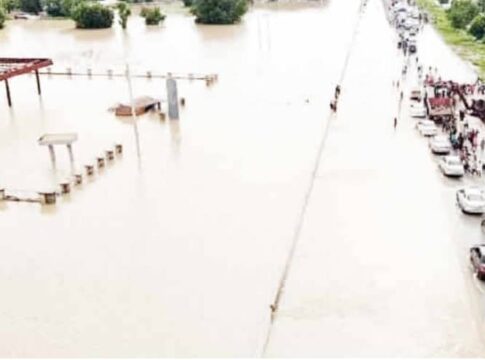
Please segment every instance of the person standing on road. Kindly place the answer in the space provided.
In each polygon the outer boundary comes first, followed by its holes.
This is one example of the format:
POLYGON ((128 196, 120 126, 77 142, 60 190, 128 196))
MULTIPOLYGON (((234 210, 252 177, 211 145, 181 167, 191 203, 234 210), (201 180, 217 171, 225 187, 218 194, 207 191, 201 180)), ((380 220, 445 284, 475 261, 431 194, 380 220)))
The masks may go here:
POLYGON ((394 120, 394 128, 396 131, 397 125, 397 117, 395 117, 394 120))

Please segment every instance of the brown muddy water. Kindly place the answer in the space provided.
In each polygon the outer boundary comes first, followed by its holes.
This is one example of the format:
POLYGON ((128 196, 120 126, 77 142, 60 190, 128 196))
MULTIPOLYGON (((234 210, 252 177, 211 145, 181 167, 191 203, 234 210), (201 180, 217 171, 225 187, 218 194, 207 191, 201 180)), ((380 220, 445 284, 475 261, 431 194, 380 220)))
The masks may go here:
MULTIPOLYGON (((54 186, 70 172, 66 149, 58 149, 58 169, 52 170, 47 150, 37 145, 38 136, 50 132, 78 132, 79 140, 74 147, 76 165, 79 169, 117 142, 124 144, 124 155, 52 207, 12 202, 0 204, 0 356, 112 356, 259 356, 268 329, 270 309, 291 241, 328 113, 328 101, 339 78, 351 39, 359 4, 357 0, 330 1, 253 7, 241 24, 233 26, 197 26, 191 17, 179 11, 172 12, 161 27, 147 28, 139 17, 131 17, 126 33, 117 26, 110 30, 80 31, 69 21, 12 21, 0 34, 0 56, 53 58, 56 69, 123 71, 128 62, 133 73, 217 73, 220 81, 208 88, 204 82, 179 81, 179 94, 188 100, 179 121, 161 121, 156 114, 140 116, 135 130, 133 120, 117 118, 107 109, 130 96, 124 79, 42 77, 43 97, 37 97, 34 76, 17 77, 10 82, 14 106, 8 109, 3 86, 0 92, 0 183, 23 194, 54 186)), ((380 1, 370 1, 346 80, 338 123, 331 133, 306 223, 268 349, 268 355, 471 356, 484 353, 480 335, 481 302, 463 268, 467 259, 457 258, 455 238, 461 225, 448 225, 446 216, 455 216, 447 183, 443 184, 409 122, 396 140, 386 129, 395 108, 389 87, 399 62, 390 30, 385 22, 380 1), (406 192, 408 170, 418 174, 406 192), (384 147, 389 149, 382 162, 376 160, 384 147), (437 221, 425 221, 428 213, 438 214, 437 221), (436 264, 430 267, 427 260, 436 255, 436 264), (394 266, 400 256, 407 266, 394 266), (392 222, 381 221, 392 212, 392 222)), ((133 80, 134 94, 166 98, 164 80, 133 80)), ((466 223, 468 232, 476 240, 475 224, 466 223)))

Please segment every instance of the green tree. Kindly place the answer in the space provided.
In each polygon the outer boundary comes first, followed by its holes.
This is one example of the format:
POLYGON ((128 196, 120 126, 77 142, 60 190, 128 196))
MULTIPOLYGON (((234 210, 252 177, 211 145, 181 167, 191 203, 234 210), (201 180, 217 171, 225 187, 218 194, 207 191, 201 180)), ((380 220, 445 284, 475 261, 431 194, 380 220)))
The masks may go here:
POLYGON ((485 12, 485 0, 477 0, 477 4, 481 12, 485 12))
POLYGON ((469 27, 468 32, 472 35, 478 40, 483 38, 485 34, 485 15, 483 14, 479 14, 474 18, 469 27))
POLYGON ((465 29, 472 20, 478 15, 480 11, 478 5, 472 0, 454 0, 451 5, 450 9, 447 11, 447 15, 453 27, 461 29, 465 29))
POLYGON ((119 2, 116 6, 119 16, 120 17, 119 22, 123 29, 126 29, 128 17, 131 15, 131 10, 129 6, 126 2, 119 2))
POLYGON ((194 4, 194 0, 182 0, 185 7, 190 7, 194 4))
POLYGON ((232 24, 238 22, 248 9, 248 4, 247 0, 195 0, 191 10, 196 17, 196 22, 207 24, 232 24))
POLYGON ((8 13, 9 13, 14 10, 20 8, 20 5, 19 0, 0 0, 0 7, 1 7, 8 13))
POLYGON ((6 10, 2 7, 0 7, 0 29, 2 29, 3 28, 7 17, 6 10))
POLYGON ((69 17, 73 8, 75 4, 74 1, 76 0, 44 0, 44 6, 46 11, 50 16, 57 17, 69 17))
POLYGON ((112 10, 100 4, 88 2, 83 2, 74 7, 71 14, 72 19, 76 22, 76 27, 83 29, 91 29, 108 28, 112 26, 114 15, 112 10))
POLYGON ((41 10, 42 12, 42 7, 40 1, 41 0, 21 0, 19 1, 20 5, 20 9, 25 12, 29 13, 38 14, 41 10))
POLYGON ((165 15, 161 13, 160 8, 158 7, 151 8, 143 7, 140 12, 140 16, 144 17, 146 25, 157 25, 162 21, 165 19, 165 15))

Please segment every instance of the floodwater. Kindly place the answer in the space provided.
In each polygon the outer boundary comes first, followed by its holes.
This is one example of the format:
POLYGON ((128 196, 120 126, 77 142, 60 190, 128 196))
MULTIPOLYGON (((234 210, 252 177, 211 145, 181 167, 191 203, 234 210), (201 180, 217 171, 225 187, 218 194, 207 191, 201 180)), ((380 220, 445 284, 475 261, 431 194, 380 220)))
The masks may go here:
MULTIPOLYGON (((169 15, 162 27, 147 29, 139 17, 131 18, 127 30, 78 31, 70 21, 11 22, 0 34, 1 56, 52 57, 56 69, 123 71, 127 61, 133 73, 217 73, 220 81, 208 88, 204 82, 179 81, 179 94, 188 100, 179 121, 162 121, 154 114, 139 117, 136 129, 132 120, 117 118, 107 109, 129 97, 125 79, 42 77, 43 96, 37 97, 34 77, 17 77, 10 82, 14 107, 7 108, 3 87, 0 92, 0 177, 3 187, 25 194, 54 186, 71 171, 65 149, 58 148, 57 170, 51 167, 47 150, 38 146, 36 140, 43 133, 73 131, 80 135, 74 149, 78 169, 118 141, 124 144, 124 155, 53 207, 24 203, 7 203, 0 206, 0 356, 143 356, 260 356, 269 325, 270 311, 308 184, 320 140, 328 118, 328 101, 339 78, 351 39, 359 5, 357 0, 264 5, 252 9, 241 24, 233 26, 200 26, 180 11, 169 15)), ((267 349, 267 355, 369 356, 483 356, 483 300, 466 266, 466 245, 461 236, 480 241, 478 222, 460 217, 453 205, 453 186, 440 177, 422 139, 415 135, 411 123, 403 118, 397 134, 390 129, 396 106, 391 84, 400 62, 379 0, 370 0, 358 33, 345 81, 338 117, 331 120, 329 136, 297 252, 267 349)), ((161 80, 133 80, 134 94, 165 98, 165 83, 161 80)), ((441 49, 439 39, 430 32, 428 43, 441 49)))

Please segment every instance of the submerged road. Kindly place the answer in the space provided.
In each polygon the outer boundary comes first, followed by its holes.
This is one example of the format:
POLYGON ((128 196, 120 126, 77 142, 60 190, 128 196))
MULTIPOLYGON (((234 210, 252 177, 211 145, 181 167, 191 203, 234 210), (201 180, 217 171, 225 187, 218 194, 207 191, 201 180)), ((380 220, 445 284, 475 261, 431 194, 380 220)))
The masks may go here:
MULTIPOLYGON (((465 221, 454 205, 453 195, 459 183, 445 180, 437 170, 435 161, 427 148, 427 142, 416 133, 405 102, 397 129, 393 130, 393 119, 398 113, 398 93, 391 83, 399 77, 403 60, 396 50, 395 36, 386 21, 381 1, 372 1, 363 20, 355 50, 349 66, 338 115, 333 121, 319 168, 319 176, 312 195, 294 262, 276 320, 268 350, 268 356, 419 356, 464 357, 484 355, 483 304, 467 265, 467 242, 459 238, 468 234, 458 229, 457 222, 465 221)), ((474 234, 472 241, 480 241, 478 221, 468 221, 468 232, 474 234)), ((436 36, 433 42, 424 43, 429 48, 441 46, 436 36)))

